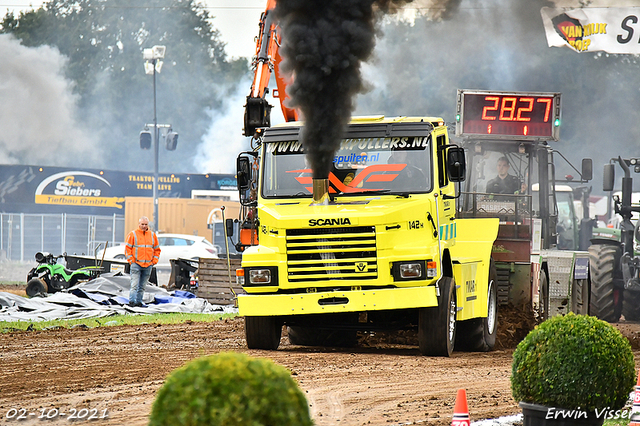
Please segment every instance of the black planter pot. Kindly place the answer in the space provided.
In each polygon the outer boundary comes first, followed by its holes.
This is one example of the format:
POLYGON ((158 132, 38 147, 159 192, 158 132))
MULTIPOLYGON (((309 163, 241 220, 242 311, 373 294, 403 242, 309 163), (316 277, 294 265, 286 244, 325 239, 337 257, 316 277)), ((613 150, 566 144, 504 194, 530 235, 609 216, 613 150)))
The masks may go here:
POLYGON ((552 408, 545 406, 523 402, 520 402, 519 405, 522 409, 523 413, 523 426, 602 426, 605 417, 598 418, 595 412, 590 412, 578 410, 570 410, 559 408, 552 408))

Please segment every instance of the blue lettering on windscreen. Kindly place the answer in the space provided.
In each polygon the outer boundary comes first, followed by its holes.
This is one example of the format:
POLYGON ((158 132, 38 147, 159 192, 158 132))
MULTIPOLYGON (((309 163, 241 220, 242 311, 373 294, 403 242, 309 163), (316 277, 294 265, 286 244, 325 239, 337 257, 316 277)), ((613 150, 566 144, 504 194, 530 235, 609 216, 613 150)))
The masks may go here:
POLYGON ((380 153, 368 155, 370 154, 359 154, 352 153, 347 156, 343 155, 335 156, 333 162, 338 164, 343 163, 360 163, 365 162, 370 163, 379 161, 380 153))

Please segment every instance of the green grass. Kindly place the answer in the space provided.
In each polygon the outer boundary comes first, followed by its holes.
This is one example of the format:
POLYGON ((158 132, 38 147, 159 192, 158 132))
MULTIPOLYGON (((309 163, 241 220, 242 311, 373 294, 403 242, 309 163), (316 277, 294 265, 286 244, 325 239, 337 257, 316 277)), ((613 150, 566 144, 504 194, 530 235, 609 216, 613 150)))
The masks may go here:
POLYGON ((73 319, 69 320, 65 319, 42 321, 28 321, 0 322, 0 333, 4 333, 23 330, 39 330, 55 328, 70 328, 74 326, 84 325, 92 328, 95 327, 129 325, 152 324, 178 324, 188 322, 213 322, 227 318, 234 318, 238 314, 196 314, 174 313, 168 313, 166 314, 136 315, 115 315, 106 317, 96 318, 73 319))

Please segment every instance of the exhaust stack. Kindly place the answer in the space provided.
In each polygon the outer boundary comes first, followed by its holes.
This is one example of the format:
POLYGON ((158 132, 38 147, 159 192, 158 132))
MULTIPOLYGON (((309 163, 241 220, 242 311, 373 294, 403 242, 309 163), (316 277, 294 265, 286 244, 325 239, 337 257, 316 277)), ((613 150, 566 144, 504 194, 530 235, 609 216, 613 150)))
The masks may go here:
POLYGON ((312 181, 313 195, 313 204, 328 204, 329 198, 328 194, 329 190, 329 182, 328 178, 322 178, 318 179, 314 178, 312 181))

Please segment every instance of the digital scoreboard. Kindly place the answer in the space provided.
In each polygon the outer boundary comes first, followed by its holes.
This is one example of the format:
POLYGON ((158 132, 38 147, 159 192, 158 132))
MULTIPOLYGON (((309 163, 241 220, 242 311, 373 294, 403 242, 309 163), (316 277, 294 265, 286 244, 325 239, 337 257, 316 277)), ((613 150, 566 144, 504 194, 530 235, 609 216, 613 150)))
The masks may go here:
POLYGON ((473 90, 458 90, 456 114, 456 135, 469 138, 484 139, 535 140, 552 140, 557 141, 559 137, 560 115, 560 93, 526 92, 504 92, 473 90))

